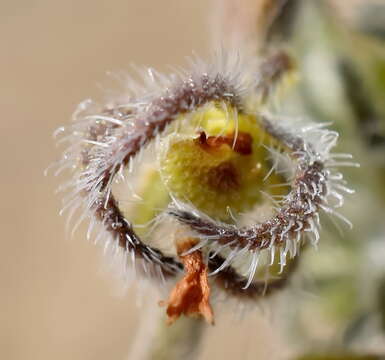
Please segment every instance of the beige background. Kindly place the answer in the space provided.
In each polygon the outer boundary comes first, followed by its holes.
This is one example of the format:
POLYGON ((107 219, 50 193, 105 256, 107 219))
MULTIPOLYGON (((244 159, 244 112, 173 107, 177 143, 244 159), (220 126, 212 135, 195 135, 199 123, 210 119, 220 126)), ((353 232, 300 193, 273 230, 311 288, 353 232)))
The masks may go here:
MULTIPOLYGON (((61 155, 51 136, 56 128, 68 122, 75 107, 82 99, 100 96, 100 84, 106 83, 106 70, 116 71, 128 69, 130 63, 149 65, 165 71, 168 65, 180 65, 193 50, 200 54, 207 55, 211 38, 210 27, 215 21, 208 0, 60 0, 0 0, 0 190, 0 222, 2 233, 0 244, 0 359, 15 360, 84 360, 127 359, 133 339, 140 326, 144 310, 135 306, 136 292, 133 288, 124 293, 111 271, 105 271, 100 248, 86 241, 83 227, 71 240, 65 237, 65 220, 57 215, 62 204, 54 191, 62 180, 43 176, 44 169, 61 155)), ((217 312, 217 326, 208 329, 200 359, 289 359, 276 328, 278 323, 267 307, 246 311, 241 321, 235 313, 236 305, 217 312)), ((149 294, 151 309, 157 309, 158 299, 149 294)), ((362 0, 336 1, 349 6, 362 0)), ((258 0, 232 0, 236 3, 253 2, 258 0)), ((223 0, 215 0, 217 5, 223 0)))
MULTIPOLYGON (((146 64, 162 69, 168 64, 181 64, 192 50, 205 54, 209 41, 207 37, 207 0, 182 1, 128 0, 103 1, 99 0, 1 0, 0 5, 0 135, 1 184, 0 299, 0 358, 9 360, 20 359, 94 359, 126 359, 131 341, 140 323, 132 289, 123 296, 116 296, 116 285, 111 274, 101 271, 100 249, 86 241, 82 230, 71 240, 66 239, 64 233, 64 219, 59 217, 60 199, 53 193, 60 180, 51 177, 43 178, 43 170, 60 155, 54 145, 51 135, 54 129, 68 121, 74 108, 79 101, 98 94, 98 82, 105 80, 105 71, 125 69, 129 63, 146 64)), ((202 358, 235 358, 240 352, 248 358, 255 358, 254 349, 261 348, 266 357, 278 351, 265 344, 270 330, 257 334, 253 329, 262 317, 257 313, 249 313, 245 322, 219 319, 217 327, 209 330, 202 358), (234 341, 226 341, 230 323, 235 337, 234 341)))

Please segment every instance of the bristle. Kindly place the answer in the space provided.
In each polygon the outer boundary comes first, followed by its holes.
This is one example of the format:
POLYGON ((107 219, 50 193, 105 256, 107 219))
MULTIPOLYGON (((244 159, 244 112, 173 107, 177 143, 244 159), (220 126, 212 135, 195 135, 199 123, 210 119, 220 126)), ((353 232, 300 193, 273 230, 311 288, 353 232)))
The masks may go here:
POLYGON ((249 287, 252 282, 257 269, 259 258, 259 251, 254 251, 251 259, 249 268, 245 276, 248 279, 247 282, 243 288, 245 290, 249 287))

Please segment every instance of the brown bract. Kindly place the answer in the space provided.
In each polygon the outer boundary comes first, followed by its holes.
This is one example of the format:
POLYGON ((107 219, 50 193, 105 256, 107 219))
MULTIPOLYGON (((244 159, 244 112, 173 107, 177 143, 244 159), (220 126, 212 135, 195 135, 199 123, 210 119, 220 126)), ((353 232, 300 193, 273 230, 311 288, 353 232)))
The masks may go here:
POLYGON ((187 238, 178 245, 178 253, 184 266, 185 275, 175 286, 172 291, 167 302, 161 302, 160 305, 167 305, 168 324, 172 324, 176 320, 182 315, 191 316, 203 316, 208 323, 213 324, 214 320, 213 312, 209 301, 210 289, 208 282, 208 272, 207 267, 202 258, 202 254, 200 250, 184 255, 180 255, 187 251, 197 244, 197 240, 192 238, 187 238))

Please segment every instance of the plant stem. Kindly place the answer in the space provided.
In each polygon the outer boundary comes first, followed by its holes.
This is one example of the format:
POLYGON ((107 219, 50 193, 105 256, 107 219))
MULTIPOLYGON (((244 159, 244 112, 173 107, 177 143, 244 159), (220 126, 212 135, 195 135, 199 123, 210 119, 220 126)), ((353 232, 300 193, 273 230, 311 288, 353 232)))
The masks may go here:
POLYGON ((198 318, 193 318, 181 317, 173 324, 169 326, 166 323, 166 318, 163 310, 152 304, 147 307, 144 318, 141 319, 141 325, 131 349, 127 360, 175 360, 179 359, 188 360, 196 359, 199 353, 199 347, 203 332, 206 325, 202 319, 198 318))

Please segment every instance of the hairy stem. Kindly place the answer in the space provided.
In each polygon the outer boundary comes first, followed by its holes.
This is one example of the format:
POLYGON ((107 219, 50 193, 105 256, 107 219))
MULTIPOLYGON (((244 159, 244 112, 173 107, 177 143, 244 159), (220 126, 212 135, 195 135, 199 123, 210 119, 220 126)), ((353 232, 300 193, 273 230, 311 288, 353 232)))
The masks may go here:
POLYGON ((175 360, 179 359, 188 360, 196 359, 199 352, 199 348, 204 330, 206 324, 202 320, 197 318, 183 317, 170 326, 166 324, 166 319, 163 311, 155 306, 151 306, 146 309, 144 318, 141 321, 141 325, 136 338, 130 350, 127 360, 150 360, 154 359, 161 360, 175 360))

